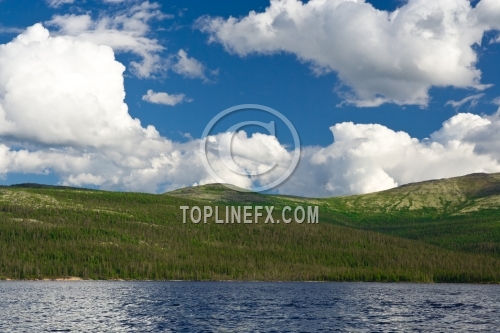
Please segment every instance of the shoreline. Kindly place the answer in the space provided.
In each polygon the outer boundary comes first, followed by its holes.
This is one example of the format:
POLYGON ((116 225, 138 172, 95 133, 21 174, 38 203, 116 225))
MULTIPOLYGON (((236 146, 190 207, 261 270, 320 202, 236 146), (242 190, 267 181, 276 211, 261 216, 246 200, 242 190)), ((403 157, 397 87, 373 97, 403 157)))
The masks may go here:
POLYGON ((389 284, 426 284, 430 285, 439 284, 443 285, 448 284, 459 285, 457 284, 470 285, 500 285, 500 282, 477 282, 473 283, 457 282, 422 282, 414 281, 416 282, 400 281, 318 281, 312 280, 294 281, 258 280, 159 280, 137 279, 86 279, 78 277, 60 277, 56 278, 30 279, 22 279, 24 280, 5 278, 7 279, 0 279, 0 283, 3 282, 211 282, 215 283, 219 282, 242 283, 356 283, 389 284))

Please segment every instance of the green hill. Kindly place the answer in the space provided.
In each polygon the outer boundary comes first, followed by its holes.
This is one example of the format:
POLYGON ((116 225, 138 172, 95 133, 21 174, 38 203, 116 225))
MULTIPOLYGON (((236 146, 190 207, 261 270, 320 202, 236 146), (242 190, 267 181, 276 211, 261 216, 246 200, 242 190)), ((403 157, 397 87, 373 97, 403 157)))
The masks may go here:
POLYGON ((500 174, 472 174, 462 177, 428 181, 401 186, 394 189, 370 194, 339 198, 332 198, 327 201, 343 210, 356 211, 362 213, 369 211, 376 213, 389 213, 405 211, 410 211, 427 214, 431 211, 440 215, 464 215, 470 212, 492 209, 496 210, 500 205, 500 174))
POLYGON ((500 174, 472 174, 462 177, 429 181, 406 185, 393 189, 376 193, 354 196, 323 199, 332 211, 332 215, 342 215, 342 224, 348 226, 421 241, 448 249, 468 252, 488 254, 500 258, 500 174))
POLYGON ((230 203, 246 204, 269 203, 270 198, 262 194, 253 192, 227 184, 212 184, 208 185, 185 188, 166 193, 164 194, 166 195, 189 199, 196 200, 202 202, 230 203))
POLYGON ((462 177, 410 184, 386 191, 364 195, 320 199, 267 195, 240 191, 216 184, 178 190, 160 195, 101 191, 27 184, 0 188, 0 278, 32 279, 74 276, 90 279, 180 279, 203 280, 282 280, 460 282, 500 282, 500 174, 475 174, 462 177), (258 224, 216 224, 213 216, 205 223, 183 223, 183 214, 180 206, 207 206, 218 207, 224 219, 226 206, 276 206, 273 215, 275 221, 280 220, 284 206, 319 206, 319 224, 277 223, 264 223, 265 217, 260 218, 258 224))

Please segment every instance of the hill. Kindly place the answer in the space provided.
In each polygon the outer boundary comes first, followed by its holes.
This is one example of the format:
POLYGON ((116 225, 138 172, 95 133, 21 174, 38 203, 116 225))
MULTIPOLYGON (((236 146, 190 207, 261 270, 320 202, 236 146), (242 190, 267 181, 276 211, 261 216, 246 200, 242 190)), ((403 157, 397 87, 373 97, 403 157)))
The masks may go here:
POLYGON ((461 215, 471 212, 492 209, 497 209, 500 205, 500 174, 473 174, 465 176, 447 179, 434 180, 404 185, 394 189, 370 194, 339 198, 331 198, 330 203, 339 205, 339 209, 344 210, 364 212, 368 210, 377 213, 387 213, 405 211, 424 212, 433 210, 436 214, 461 215))
POLYGON ((486 253, 500 258, 500 174, 473 174, 465 176, 447 179, 435 180, 405 185, 397 188, 385 191, 363 195, 323 199, 332 211, 332 215, 338 215, 342 216, 340 224, 365 230, 370 230, 415 240, 419 240, 448 249, 476 253, 486 253))
POLYGON ((44 186, 24 185, 0 188, 0 278, 21 279, 54 278, 74 275, 86 279, 185 279, 196 280, 272 280, 462 282, 500 282, 500 229, 498 197, 500 193, 500 174, 475 174, 462 177, 411 184, 386 191, 364 195, 319 199, 279 196, 237 191, 218 184, 183 189, 160 195, 89 190, 44 186), (223 213, 226 206, 259 205, 274 205, 274 220, 280 219, 284 206, 312 205, 319 206, 319 224, 277 223, 264 223, 265 216, 256 224, 216 224, 213 216, 205 223, 184 223, 180 206, 218 206, 223 213))
POLYGON ((227 184, 212 184, 208 185, 196 186, 193 187, 185 188, 165 193, 165 195, 174 196, 182 198, 191 199, 206 202, 229 203, 255 204, 262 203, 269 203, 270 198, 258 193, 253 192, 227 184))

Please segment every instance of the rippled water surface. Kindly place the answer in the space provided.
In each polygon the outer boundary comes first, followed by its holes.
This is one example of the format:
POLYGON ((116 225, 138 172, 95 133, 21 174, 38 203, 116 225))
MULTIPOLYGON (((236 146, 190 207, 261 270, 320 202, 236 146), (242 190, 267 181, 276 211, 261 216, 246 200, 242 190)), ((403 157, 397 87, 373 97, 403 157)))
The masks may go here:
POLYGON ((265 283, 203 282, 0 282, 0 332, 273 332, 435 332, 500 332, 500 287, 488 285, 434 285, 412 284, 336 283, 265 283))

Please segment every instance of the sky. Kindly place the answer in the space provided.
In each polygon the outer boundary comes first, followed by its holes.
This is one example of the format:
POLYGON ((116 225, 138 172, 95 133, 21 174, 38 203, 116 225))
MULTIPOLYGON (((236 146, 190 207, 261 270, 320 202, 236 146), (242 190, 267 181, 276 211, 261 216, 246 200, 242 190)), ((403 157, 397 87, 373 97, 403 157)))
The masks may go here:
POLYGON ((240 104, 258 104, 277 110, 293 124, 300 138, 301 157, 293 174, 270 192, 317 197, 356 194, 384 190, 408 183, 480 172, 500 172, 500 62, 500 3, 496 0, 395 0, 389 1, 337 0, 145 1, 137 0, 1 0, 0 5, 0 185, 31 182, 113 190, 160 193, 183 187, 216 182, 203 163, 203 153, 218 176, 225 182, 252 189, 276 181, 290 168, 296 147, 291 132, 282 121, 257 110, 235 113, 213 126, 205 152, 200 150, 204 128, 220 112, 240 104), (249 173, 243 176, 230 170, 220 156, 221 142, 229 142, 234 163, 249 173), (255 125, 228 131, 234 123, 249 121, 276 122, 276 136, 255 125), (257 176, 252 174, 271 169, 257 176))

